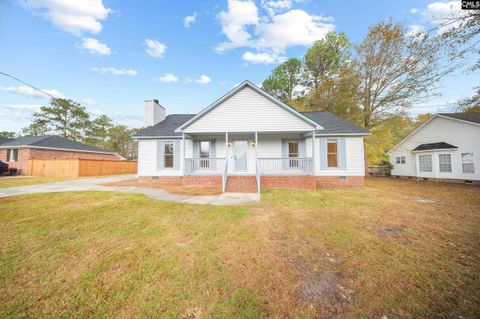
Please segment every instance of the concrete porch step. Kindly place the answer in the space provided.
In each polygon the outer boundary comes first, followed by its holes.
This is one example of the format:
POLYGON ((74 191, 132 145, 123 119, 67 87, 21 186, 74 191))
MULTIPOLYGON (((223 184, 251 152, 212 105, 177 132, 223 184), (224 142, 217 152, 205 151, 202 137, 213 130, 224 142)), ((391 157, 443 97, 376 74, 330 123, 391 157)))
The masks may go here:
POLYGON ((226 191, 227 192, 250 193, 256 193, 257 191, 257 186, 256 177, 254 176, 228 176, 227 180, 226 191))

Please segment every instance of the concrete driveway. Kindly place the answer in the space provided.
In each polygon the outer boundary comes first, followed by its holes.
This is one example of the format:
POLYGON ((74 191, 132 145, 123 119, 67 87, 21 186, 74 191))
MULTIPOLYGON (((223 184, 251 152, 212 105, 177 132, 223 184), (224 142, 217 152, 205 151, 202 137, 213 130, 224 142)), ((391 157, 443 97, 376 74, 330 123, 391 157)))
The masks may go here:
POLYGON ((4 197, 20 195, 40 193, 59 192, 84 191, 108 191, 143 194, 153 199, 183 203, 192 204, 227 205, 240 205, 254 203, 259 201, 259 195, 255 193, 224 193, 219 195, 195 196, 181 195, 170 193, 162 189, 145 188, 135 187, 107 186, 99 185, 105 183, 122 181, 135 178, 135 175, 124 175, 118 176, 92 178, 86 178, 75 180, 61 182, 24 186, 5 188, 0 188, 0 197, 4 197))

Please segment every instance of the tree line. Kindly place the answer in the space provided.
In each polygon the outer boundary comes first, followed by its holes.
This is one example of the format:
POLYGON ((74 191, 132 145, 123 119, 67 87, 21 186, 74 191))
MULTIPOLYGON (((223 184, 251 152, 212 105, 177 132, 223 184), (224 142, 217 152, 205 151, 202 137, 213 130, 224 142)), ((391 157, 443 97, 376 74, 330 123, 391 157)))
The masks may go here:
MULTIPOLYGON (((33 121, 26 127, 21 130, 20 136, 36 136, 49 134, 53 134, 90 145, 102 148, 119 154, 127 159, 133 159, 137 158, 137 145, 130 137, 139 129, 129 129, 127 126, 114 123, 112 119, 106 115, 102 115, 92 118, 84 106, 70 99, 58 98, 52 98, 49 102, 49 106, 41 106, 39 111, 33 114, 33 121)), ((12 132, 0 131, 0 137, 7 138, 13 138, 17 135, 12 132)))
MULTIPOLYGON (((361 43, 354 45, 343 32, 330 32, 323 38, 312 45, 301 59, 291 58, 274 68, 269 76, 262 82, 262 88, 279 99, 301 111, 329 111, 371 131, 372 135, 365 139, 367 160, 369 165, 387 164, 388 158, 385 153, 411 131, 429 118, 430 114, 423 114, 414 119, 408 117, 408 111, 416 104, 436 95, 436 86, 441 79, 455 70, 458 64, 467 53, 479 53, 478 42, 470 43, 480 32, 480 15, 474 12, 453 21, 449 18, 448 23, 457 23, 458 27, 445 33, 437 33, 438 29, 427 32, 410 33, 406 27, 393 21, 381 22, 370 27, 367 34, 361 43)), ((472 97, 459 102, 458 112, 480 112, 480 86, 472 97)), ((480 65, 477 61, 470 71, 478 69, 480 65)))

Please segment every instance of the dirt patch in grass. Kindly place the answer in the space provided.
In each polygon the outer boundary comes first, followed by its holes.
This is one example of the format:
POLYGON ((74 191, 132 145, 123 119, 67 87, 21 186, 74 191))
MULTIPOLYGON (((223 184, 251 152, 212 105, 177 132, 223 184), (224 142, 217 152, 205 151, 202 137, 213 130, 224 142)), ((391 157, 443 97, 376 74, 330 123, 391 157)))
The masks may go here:
POLYGON ((186 195, 217 195, 222 193, 221 189, 213 187, 200 187, 186 186, 175 184, 160 183, 150 182, 139 182, 138 179, 127 180, 118 182, 104 183, 100 185, 107 186, 118 186, 127 187, 150 188, 163 189, 167 191, 175 194, 186 195))

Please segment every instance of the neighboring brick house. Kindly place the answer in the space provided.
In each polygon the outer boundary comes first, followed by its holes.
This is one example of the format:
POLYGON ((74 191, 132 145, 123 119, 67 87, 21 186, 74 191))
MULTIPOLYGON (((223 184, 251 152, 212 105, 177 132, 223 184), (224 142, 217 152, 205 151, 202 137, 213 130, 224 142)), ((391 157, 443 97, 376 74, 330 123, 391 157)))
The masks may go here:
POLYGON ((28 160, 35 159, 84 159, 107 160, 119 160, 123 159, 120 155, 92 146, 70 140, 62 137, 50 135, 44 136, 29 136, 6 140, 0 140, 0 160, 9 164, 10 167, 20 169, 24 173, 28 174, 28 160))
POLYGON ((156 183, 176 183, 186 186, 216 186, 226 192, 259 192, 261 188, 289 188, 314 190, 318 187, 332 186, 345 187, 363 187, 365 174, 364 155, 364 137, 371 133, 348 121, 328 112, 299 112, 269 94, 250 82, 245 81, 212 104, 197 114, 171 114, 166 116, 166 110, 155 100, 145 101, 145 129, 132 136, 139 141, 138 164, 138 174, 140 181, 152 181, 156 183))

